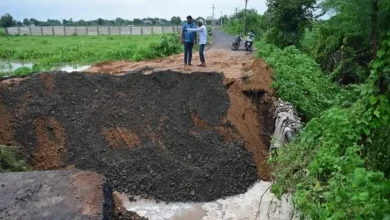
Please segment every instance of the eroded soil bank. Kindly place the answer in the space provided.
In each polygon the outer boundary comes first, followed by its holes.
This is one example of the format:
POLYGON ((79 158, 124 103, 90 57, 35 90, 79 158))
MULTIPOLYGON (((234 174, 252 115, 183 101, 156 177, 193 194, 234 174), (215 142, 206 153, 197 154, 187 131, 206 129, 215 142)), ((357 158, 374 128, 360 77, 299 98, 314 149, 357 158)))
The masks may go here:
MULTIPOLYGON (((223 71, 223 75, 219 73, 218 62, 204 70, 197 68, 189 70, 182 67, 167 69, 163 64, 179 58, 175 56, 155 63, 143 63, 140 71, 140 63, 128 63, 119 67, 114 63, 98 64, 89 70, 90 74, 57 72, 40 74, 20 79, 5 80, 0 82, 0 143, 19 146, 21 151, 38 170, 75 168, 95 171, 106 176, 110 184, 117 191, 133 195, 140 195, 166 201, 209 201, 245 192, 259 177, 264 180, 269 180, 269 170, 266 163, 272 113, 270 109, 273 93, 270 88, 271 72, 264 63, 237 56, 223 71), (115 67, 115 71, 107 71, 110 65, 115 67)), ((216 51, 216 57, 226 57, 224 52, 216 51)))

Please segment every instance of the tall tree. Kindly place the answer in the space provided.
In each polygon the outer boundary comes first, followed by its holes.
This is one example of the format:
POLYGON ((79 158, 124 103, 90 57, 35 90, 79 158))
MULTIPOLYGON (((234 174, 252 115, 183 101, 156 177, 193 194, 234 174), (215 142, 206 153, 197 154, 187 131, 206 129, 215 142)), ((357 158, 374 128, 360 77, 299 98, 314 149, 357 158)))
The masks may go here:
POLYGON ((29 26, 30 24, 30 23, 29 19, 25 18, 23 21, 23 23, 25 26, 29 26))
POLYGON ((0 21, 0 27, 7 28, 5 27, 10 27, 15 25, 13 18, 10 14, 6 13, 6 14, 1 16, 0 21))
POLYGON ((373 58, 375 58, 377 53, 378 47, 377 41, 378 33, 378 21, 379 5, 378 1, 380 0, 371 0, 372 9, 371 10, 371 37, 373 58))
POLYGON ((246 32, 247 34, 247 26, 245 25, 247 25, 246 21, 247 9, 248 0, 244 0, 245 2, 244 17, 244 25, 243 23, 244 30, 243 28, 245 34, 246 32))
POLYGON ((98 18, 97 21, 98 25, 100 25, 100 26, 104 24, 104 20, 102 18, 98 18))
POLYGON ((140 19, 136 18, 134 19, 133 20, 133 24, 136 25, 140 25, 144 22, 140 19))
POLYGON ((273 34, 270 38, 275 44, 282 47, 292 45, 299 45, 299 44, 304 32, 304 30, 317 15, 314 13, 319 9, 319 5, 317 5, 317 0, 267 0, 267 7, 268 5, 267 13, 270 17, 272 22, 272 26, 274 27, 273 34))
POLYGON ((179 16, 175 16, 171 18, 170 22, 175 25, 179 26, 182 22, 181 18, 179 16))

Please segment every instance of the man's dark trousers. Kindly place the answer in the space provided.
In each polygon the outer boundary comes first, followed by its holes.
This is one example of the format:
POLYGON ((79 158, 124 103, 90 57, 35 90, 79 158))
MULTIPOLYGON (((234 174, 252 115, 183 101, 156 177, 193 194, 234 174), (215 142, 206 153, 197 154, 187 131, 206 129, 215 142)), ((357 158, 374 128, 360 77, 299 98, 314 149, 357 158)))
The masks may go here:
POLYGON ((191 64, 192 58, 192 51, 194 44, 195 43, 188 42, 184 42, 184 63, 187 65, 191 64))

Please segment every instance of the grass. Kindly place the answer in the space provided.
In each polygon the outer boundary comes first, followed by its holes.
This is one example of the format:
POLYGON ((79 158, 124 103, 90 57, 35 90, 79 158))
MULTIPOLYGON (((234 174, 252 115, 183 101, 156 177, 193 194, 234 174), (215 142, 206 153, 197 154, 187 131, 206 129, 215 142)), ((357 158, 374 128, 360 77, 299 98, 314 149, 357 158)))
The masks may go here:
POLYGON ((158 43, 161 37, 157 35, 151 35, 149 36, 65 36, 50 36, 46 37, 38 36, 10 36, 0 38, 0 45, 7 45, 0 49, 0 59, 19 60, 38 62, 51 57, 61 57, 63 62, 74 62, 79 64, 110 59, 127 58, 125 54, 118 53, 123 56, 118 56, 117 52, 122 52, 127 49, 142 46, 147 46, 151 43, 158 43))
POLYGON ((5 172, 13 172, 26 171, 30 170, 30 168, 25 161, 21 159, 20 155, 18 155, 16 149, 18 148, 8 146, 0 145, 0 173, 5 172))
MULTIPOLYGON (((0 48, 0 60, 4 60, 7 62, 15 61, 30 62, 37 65, 32 68, 27 68, 23 67, 10 74, 22 75, 26 75, 35 68, 36 71, 50 69, 66 64, 81 65, 105 61, 122 60, 136 60, 151 59, 180 52, 177 48, 178 41, 173 38, 177 37, 173 34, 162 35, 135 36, 12 36, 0 37, 0 45, 7 45, 0 48), (164 50, 157 44, 164 44, 163 47, 170 47, 164 50), (169 37, 164 43, 163 39, 169 37), (159 51, 150 51, 152 50, 161 50, 159 51)), ((3 67, 3 73, 5 68, 3 67)))

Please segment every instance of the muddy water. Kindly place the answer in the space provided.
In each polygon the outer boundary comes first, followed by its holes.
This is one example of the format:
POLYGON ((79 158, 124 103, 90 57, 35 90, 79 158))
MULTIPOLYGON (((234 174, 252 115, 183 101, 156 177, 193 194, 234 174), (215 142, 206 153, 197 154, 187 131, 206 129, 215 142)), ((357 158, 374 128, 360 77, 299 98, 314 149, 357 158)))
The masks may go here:
POLYGON ((270 182, 259 181, 245 193, 223 199, 219 199, 213 202, 199 203, 158 203, 152 200, 138 199, 134 202, 130 202, 128 198, 124 195, 120 195, 126 210, 135 212, 141 216, 146 217, 151 220, 166 220, 170 219, 177 220, 220 220, 229 219, 233 220, 238 219, 257 220, 265 220, 269 219, 276 220, 284 220, 291 219, 292 209, 289 201, 289 197, 285 197, 279 200, 269 191, 271 184, 270 182))
MULTIPOLYGON (((29 62, 12 62, 8 61, 0 60, 0 72, 4 72, 7 73, 12 72, 19 68, 24 67, 32 68, 34 64, 29 62)), ((58 70, 68 72, 72 72, 77 71, 81 72, 82 71, 86 71, 89 67, 90 69, 90 65, 66 65, 58 67, 57 67, 52 70, 58 70)))

